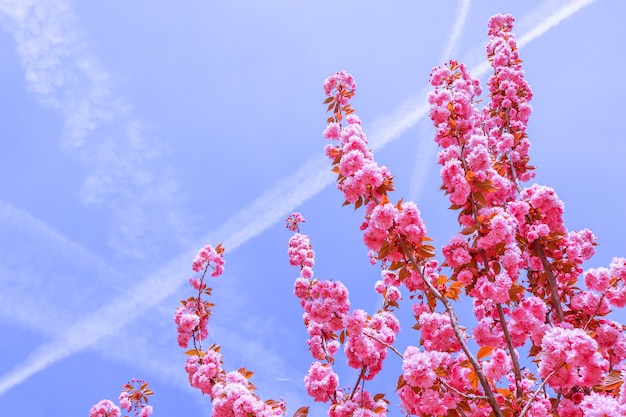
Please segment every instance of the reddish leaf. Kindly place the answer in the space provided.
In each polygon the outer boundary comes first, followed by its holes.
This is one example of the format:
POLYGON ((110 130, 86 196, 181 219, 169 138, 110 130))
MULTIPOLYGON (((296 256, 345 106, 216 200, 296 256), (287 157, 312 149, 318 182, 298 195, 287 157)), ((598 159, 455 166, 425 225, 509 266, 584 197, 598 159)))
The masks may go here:
POLYGON ((492 352, 494 348, 490 346, 484 346, 480 348, 477 353, 477 357, 479 360, 484 358, 490 355, 492 352))
POLYGON ((300 407, 294 414, 293 417, 307 417, 308 415, 309 407, 307 406, 302 406, 304 407, 300 407))

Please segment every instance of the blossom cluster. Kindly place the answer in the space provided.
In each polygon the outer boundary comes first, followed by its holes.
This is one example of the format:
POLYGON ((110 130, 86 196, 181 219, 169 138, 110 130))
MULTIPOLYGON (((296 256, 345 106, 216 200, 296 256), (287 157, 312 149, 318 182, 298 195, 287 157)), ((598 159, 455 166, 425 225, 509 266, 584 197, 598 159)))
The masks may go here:
POLYGON ((209 333, 208 328, 209 318, 213 304, 203 299, 203 295, 208 296, 211 294, 211 288, 208 288, 205 282, 205 276, 209 269, 212 269, 210 275, 215 278, 221 275, 224 270, 223 249, 221 244, 214 248, 210 245, 206 245, 198 253, 194 259, 192 265, 192 270, 197 273, 201 273, 199 277, 192 277, 189 281, 191 286, 197 291, 197 295, 181 301, 181 305, 175 310, 174 321, 177 325, 178 343, 180 347, 186 348, 189 344, 189 340, 193 339, 194 344, 198 343, 207 338, 209 333))
POLYGON ((323 134, 327 139, 341 142, 337 145, 328 144, 325 149, 326 154, 333 162, 334 166, 333 170, 338 174, 337 188, 343 192, 347 203, 359 206, 374 201, 380 200, 387 191, 393 189, 393 182, 392 177, 387 167, 378 165, 374 160, 372 152, 367 148, 368 144, 367 139, 364 133, 358 116, 352 114, 346 117, 347 126, 341 126, 339 122, 330 122, 323 134))
POLYGON ((528 103, 532 97, 532 92, 525 78, 514 35, 512 31, 514 21, 513 16, 497 14, 490 19, 488 25, 488 36, 487 55, 494 69, 494 73, 487 82, 491 98, 489 105, 485 112, 485 129, 488 134, 490 148, 495 157, 494 163, 499 173, 510 180, 525 182, 534 177, 533 168, 528 165, 530 144, 527 138, 526 129, 532 109, 528 103))
POLYGON ((371 380, 382 370, 383 362, 386 357, 388 346, 392 346, 400 329, 400 325, 398 320, 390 311, 380 311, 370 317, 364 310, 357 309, 353 311, 352 315, 346 318, 345 323, 345 327, 348 335, 345 347, 346 356, 348 365, 356 369, 366 369, 362 377, 365 380, 371 380))
POLYGON ((308 345, 312 356, 315 360, 304 378, 304 385, 309 394, 316 402, 330 402, 329 415, 334 416, 385 416, 388 402, 382 397, 373 398, 367 390, 354 391, 349 395, 340 387, 339 378, 333 367, 340 345, 343 344, 348 366, 361 370, 359 380, 371 380, 380 372, 388 347, 392 345, 399 330, 399 322, 389 311, 380 311, 371 317, 363 310, 357 309, 350 314, 350 305, 347 288, 339 281, 313 279, 314 252, 307 236, 300 233, 299 228, 293 227, 294 219, 304 221, 300 214, 294 213, 287 220, 287 228, 296 233, 290 238, 288 251, 290 264, 300 267, 300 276, 295 280, 294 293, 304 310, 303 319, 309 335, 308 345))
MULTIPOLYGON (((221 244, 215 247, 207 245, 200 250, 192 262, 192 270, 199 274, 188 281, 197 294, 181 301, 182 305, 177 308, 174 315, 174 321, 177 326, 179 346, 186 348, 191 340, 194 348, 186 352, 187 358, 185 368, 191 386, 210 396, 213 407, 211 415, 215 417, 246 417, 252 415, 262 417, 284 416, 286 412, 285 402, 271 400, 263 401, 254 393, 255 387, 248 381, 253 374, 244 368, 228 373, 222 367, 223 362, 219 344, 213 344, 206 349, 202 349, 202 341, 206 339, 209 333, 208 326, 211 309, 214 305, 204 298, 211 295, 212 289, 207 286, 205 280, 208 271, 213 278, 219 277, 224 271, 223 248, 221 244)), ((292 223, 295 229, 300 220, 296 216, 292 223)))
POLYGON ((142 380, 132 379, 131 381, 123 385, 123 389, 118 397, 119 401, 119 407, 110 400, 106 399, 100 401, 96 404, 92 406, 89 412, 89 417, 121 417, 121 410, 132 412, 134 417, 149 417, 153 412, 152 406, 148 404, 148 397, 153 395, 153 391, 148 388, 148 383, 142 380))

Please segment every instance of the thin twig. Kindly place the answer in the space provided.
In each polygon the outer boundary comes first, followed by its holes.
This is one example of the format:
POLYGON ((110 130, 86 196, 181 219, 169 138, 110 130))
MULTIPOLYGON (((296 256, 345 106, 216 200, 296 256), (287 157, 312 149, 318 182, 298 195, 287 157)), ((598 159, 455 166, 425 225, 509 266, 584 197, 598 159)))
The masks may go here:
POLYGON ((533 402, 539 393, 544 387, 547 382, 559 369, 565 365, 565 362, 557 368, 552 371, 542 382, 540 386, 538 388, 529 399, 528 403, 526 405, 522 410, 519 416, 520 417, 524 417, 525 415, 529 410, 533 402))
POLYGON ((360 373, 354 387, 352 392, 350 396, 350 400, 351 399, 353 398, 360 383, 363 377, 366 370, 367 370, 367 366, 364 365, 361 369, 360 373))
POLYGON ((402 359, 404 359, 404 357, 396 348, 389 344, 381 340, 375 336, 366 333, 362 333, 366 336, 380 343, 391 350, 396 354, 402 359))
POLYGON ((463 393, 450 385, 442 379, 438 378, 439 381, 450 390, 453 391, 460 396, 461 396, 467 399, 474 400, 486 400, 489 399, 485 396, 478 396, 476 395, 463 393))

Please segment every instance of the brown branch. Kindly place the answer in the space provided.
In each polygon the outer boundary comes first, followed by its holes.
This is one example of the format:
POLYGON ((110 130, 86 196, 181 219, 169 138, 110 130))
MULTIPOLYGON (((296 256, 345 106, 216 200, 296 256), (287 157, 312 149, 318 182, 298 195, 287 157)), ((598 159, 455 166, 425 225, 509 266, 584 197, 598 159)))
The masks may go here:
MULTIPOLYGON (((513 346, 512 341, 505 318, 503 309, 501 303, 496 303, 498 313, 500 322, 505 338, 507 345, 508 350, 512 361, 516 382, 516 394, 518 398, 521 398, 522 393, 521 388, 519 384, 522 378, 521 374, 521 370, 517 356, 515 350, 513 346)), ((489 264, 485 250, 481 249, 481 253, 487 274, 488 276, 490 271, 489 264)))
POLYGON ((463 351, 470 362, 482 386, 488 401, 496 417, 505 417, 499 407, 492 390, 482 370, 478 361, 469 348, 461 331, 459 326, 458 319, 454 310, 447 299, 442 295, 424 275, 420 269, 417 261, 406 245, 406 244, 400 235, 398 235, 399 241, 403 250, 411 263, 429 289, 433 294, 444 306, 449 317, 455 336, 459 342, 463 351))
POLYGON ((541 261, 547 276, 551 294, 551 301, 556 312, 558 318, 560 322, 565 321, 563 312, 562 310, 558 293, 558 287, 556 279, 552 270, 552 266, 547 259, 547 257, 538 239, 531 244, 532 248, 539 257, 541 261))
POLYGON ((360 373, 354 387, 352 392, 350 396, 350 400, 351 399, 353 398, 360 383, 367 369, 367 366, 364 365, 361 369, 360 373))
POLYGON ((511 358, 516 381, 516 394, 518 398, 521 398, 522 392, 520 385, 521 379, 522 379, 521 370, 517 356, 515 350, 513 346, 511 337, 506 323, 503 309, 501 304, 497 302, 497 308, 500 322, 511 358))

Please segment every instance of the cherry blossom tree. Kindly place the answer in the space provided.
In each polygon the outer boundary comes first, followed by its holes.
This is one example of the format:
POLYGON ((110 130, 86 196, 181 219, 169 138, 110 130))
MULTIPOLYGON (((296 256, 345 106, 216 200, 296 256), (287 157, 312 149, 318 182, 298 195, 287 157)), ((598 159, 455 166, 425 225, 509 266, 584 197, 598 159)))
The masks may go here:
MULTIPOLYGON (((528 183, 534 176, 526 130, 531 113, 532 92, 524 76, 510 15, 495 15, 489 20, 487 55, 494 71, 487 83, 488 101, 480 108, 482 88, 463 63, 452 61, 431 71, 430 116, 435 128, 442 187, 458 217, 459 230, 442 248, 439 260, 417 204, 391 198, 395 180, 389 169, 376 163, 359 119, 351 105, 357 87, 352 75, 340 70, 323 82, 330 117, 323 136, 330 142, 325 149, 345 203, 363 211, 361 230, 370 261, 382 268, 373 290, 381 296, 383 306, 374 313, 351 308, 348 289, 341 281, 320 279, 314 275, 315 255, 310 237, 302 232, 304 217, 296 212, 287 219, 287 228, 293 232, 288 244, 289 262, 300 270, 293 290, 302 307, 312 365, 302 380, 313 401, 327 403, 329 417, 386 416, 390 411, 389 393, 371 394, 367 383, 378 376, 389 354, 402 358, 397 381, 389 383, 406 415, 455 417, 626 416, 626 338, 623 325, 610 319, 610 310, 626 306, 626 258, 614 258, 608 267, 583 270, 582 264, 594 255, 595 238, 591 230, 569 231, 563 221, 563 204, 551 187, 528 183), (401 303, 409 302, 415 321, 409 325, 420 332, 419 346, 396 347, 400 324, 395 314, 401 303), (333 367, 342 353, 348 365, 358 371, 357 379, 344 386, 333 367), (476 324, 470 329, 456 314, 461 301, 471 304, 476 324)), ((189 281, 194 292, 175 312, 179 346, 189 348, 185 368, 191 385, 212 398, 214 416, 286 416, 285 402, 259 399, 247 369, 226 372, 218 344, 204 347, 212 305, 206 276, 218 277, 224 271, 224 247, 206 245, 191 264, 197 275, 189 281)), ((120 416, 112 402, 104 400, 93 408, 89 416, 120 416)), ((126 387, 122 408, 130 410, 131 392, 147 394, 142 384, 139 392, 126 387)), ((308 407, 301 407, 294 416, 307 416, 308 407)), ((141 405, 135 410, 148 415, 141 405)))

